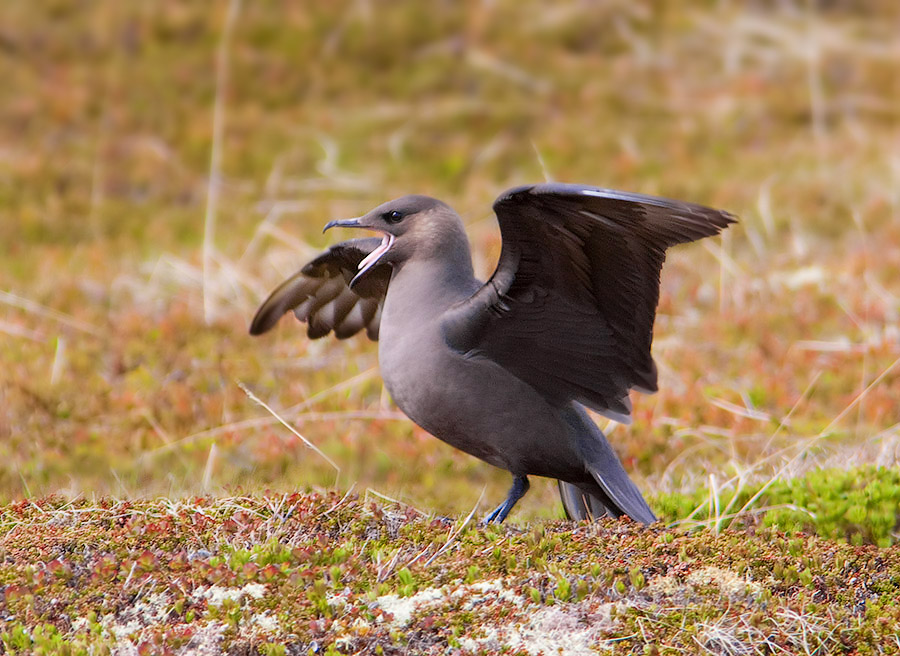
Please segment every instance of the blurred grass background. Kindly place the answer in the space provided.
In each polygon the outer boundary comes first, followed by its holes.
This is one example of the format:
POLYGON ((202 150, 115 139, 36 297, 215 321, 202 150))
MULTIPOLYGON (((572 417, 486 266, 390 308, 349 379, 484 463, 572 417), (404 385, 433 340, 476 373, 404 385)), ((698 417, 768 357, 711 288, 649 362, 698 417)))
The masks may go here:
MULTIPOLYGON (((670 196, 726 209, 742 218, 722 239, 674 250, 664 271, 654 353, 660 366, 660 394, 636 397, 633 425, 609 427, 612 442, 649 495, 709 488, 711 493, 818 467, 897 463, 900 423, 900 5, 889 0, 796 2, 379 2, 153 2, 51 0, 43 3, 7 2, 0 11, 0 410, 0 500, 47 494, 173 495, 329 486, 383 494, 442 515, 469 511, 486 487, 483 510, 506 492, 508 475, 452 450, 415 428, 390 405, 377 373, 376 347, 363 339, 307 341, 302 326, 286 319, 274 334, 255 340, 246 335, 247 322, 266 292, 327 243, 320 227, 405 193, 426 193, 449 201, 466 220, 481 275, 489 275, 500 247, 490 203, 506 187, 550 178, 670 196), (247 398, 240 381, 290 420, 340 467, 339 473, 247 398)), ((554 485, 536 481, 513 521, 559 514, 554 485)))

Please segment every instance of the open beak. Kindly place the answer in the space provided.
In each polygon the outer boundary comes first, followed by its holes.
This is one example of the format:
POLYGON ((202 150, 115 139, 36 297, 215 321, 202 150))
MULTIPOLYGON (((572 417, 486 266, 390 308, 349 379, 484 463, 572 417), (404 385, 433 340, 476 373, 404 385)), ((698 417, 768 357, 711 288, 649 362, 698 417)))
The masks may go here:
MULTIPOLYGON (((351 281, 349 286, 352 289, 355 283, 369 270, 376 265, 380 259, 391 247, 395 240, 395 236, 389 233, 383 232, 382 243, 358 263, 358 272, 351 281)), ((355 218, 329 221, 323 229, 323 233, 333 227, 343 227, 360 228, 381 231, 368 226, 360 225, 359 221, 359 217, 355 218)))

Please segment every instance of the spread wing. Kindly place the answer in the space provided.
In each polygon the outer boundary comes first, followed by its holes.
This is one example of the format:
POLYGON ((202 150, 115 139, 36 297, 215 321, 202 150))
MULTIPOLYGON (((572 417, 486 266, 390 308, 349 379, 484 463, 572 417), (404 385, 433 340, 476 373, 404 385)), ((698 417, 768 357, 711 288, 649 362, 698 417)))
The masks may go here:
POLYGON ((360 262, 381 243, 381 238, 363 238, 340 242, 323 252, 276 288, 258 310, 250 326, 250 334, 258 335, 270 330, 284 314, 292 310, 298 319, 308 323, 308 336, 312 339, 323 337, 332 331, 340 340, 349 337, 364 329, 370 339, 377 340, 382 306, 391 274, 390 265, 375 265, 351 290, 349 284, 356 273, 360 262))
POLYGON ((561 404, 573 399, 614 419, 628 421, 631 409, 628 393, 631 388, 652 392, 657 390, 657 372, 650 351, 661 273, 666 247, 716 234, 736 220, 730 214, 702 206, 650 196, 577 185, 550 183, 511 189, 499 197, 494 205, 503 239, 499 263, 490 280, 470 298, 449 312, 443 325, 448 343, 463 353, 488 357, 561 404))

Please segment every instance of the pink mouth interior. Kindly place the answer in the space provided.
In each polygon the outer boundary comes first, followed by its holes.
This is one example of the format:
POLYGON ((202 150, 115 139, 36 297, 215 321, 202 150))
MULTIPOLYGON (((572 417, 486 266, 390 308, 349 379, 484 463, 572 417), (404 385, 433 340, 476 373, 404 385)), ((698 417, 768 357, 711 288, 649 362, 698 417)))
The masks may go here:
POLYGON ((382 240, 381 244, 361 261, 358 266, 358 270, 362 271, 375 264, 380 257, 389 250, 394 240, 394 236, 389 234, 385 233, 382 240))

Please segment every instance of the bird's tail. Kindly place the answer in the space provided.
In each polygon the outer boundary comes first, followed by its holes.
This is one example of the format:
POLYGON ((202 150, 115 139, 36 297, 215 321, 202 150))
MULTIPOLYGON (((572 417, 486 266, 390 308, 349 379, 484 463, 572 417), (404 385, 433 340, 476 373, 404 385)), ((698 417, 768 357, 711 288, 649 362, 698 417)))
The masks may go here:
POLYGON ((601 431, 580 405, 572 404, 565 419, 574 433, 575 442, 585 463, 585 468, 591 475, 597 487, 588 491, 571 483, 559 481, 560 496, 567 516, 571 519, 579 520, 606 516, 618 517, 624 514, 646 525, 656 521, 656 517, 637 487, 625 471, 618 457, 601 431))
POLYGON ((558 484, 560 497, 565 512, 568 519, 577 521, 607 517, 616 517, 622 514, 613 510, 615 506, 611 502, 607 504, 598 497, 584 492, 581 488, 573 484, 560 480, 558 484))

